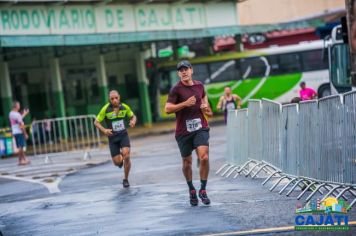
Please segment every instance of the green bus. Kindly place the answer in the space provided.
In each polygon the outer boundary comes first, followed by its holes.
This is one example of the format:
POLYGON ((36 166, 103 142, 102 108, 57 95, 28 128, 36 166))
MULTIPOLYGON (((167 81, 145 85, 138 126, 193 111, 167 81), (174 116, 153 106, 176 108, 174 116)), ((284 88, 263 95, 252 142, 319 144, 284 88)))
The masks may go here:
MULTIPOLYGON (((314 88, 318 93, 319 97, 330 95, 330 89, 327 50, 324 50, 324 43, 321 39, 316 41, 304 42, 294 45, 273 47, 262 49, 239 52, 226 53, 219 55, 195 58, 189 60, 193 66, 193 79, 202 82, 205 86, 209 102, 214 112, 217 112, 216 108, 219 98, 223 95, 224 87, 229 86, 233 92, 241 97, 243 106, 246 106, 248 100, 265 98, 284 103, 290 102, 292 98, 299 97, 299 83, 304 80, 308 87, 314 88)), ((157 65, 159 84, 159 113, 160 118, 164 118, 171 117, 164 113, 164 108, 170 89, 177 83, 179 79, 176 72, 176 67, 177 61, 167 61, 157 65)))

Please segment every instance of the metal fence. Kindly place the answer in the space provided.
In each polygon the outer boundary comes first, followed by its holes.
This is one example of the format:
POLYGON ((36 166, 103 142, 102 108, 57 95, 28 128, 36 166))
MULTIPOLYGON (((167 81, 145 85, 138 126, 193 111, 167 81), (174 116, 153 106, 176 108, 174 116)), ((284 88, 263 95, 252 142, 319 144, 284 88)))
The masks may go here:
MULTIPOLYGON (((230 176, 234 170, 239 174, 245 166, 252 166, 249 170, 245 171, 253 177, 267 165, 274 167, 274 171, 269 171, 270 175, 263 184, 273 176, 288 179, 289 183, 282 189, 280 193, 290 184, 294 184, 292 190, 303 182, 309 184, 307 188, 317 183, 321 183, 313 193, 320 191, 318 187, 323 188, 330 192, 326 195, 335 194, 338 198, 348 191, 356 197, 356 90, 345 94, 326 97, 319 100, 307 101, 296 104, 283 105, 269 100, 250 100, 248 110, 230 111, 228 115, 227 134, 227 160, 229 164, 219 169, 217 173, 227 166, 233 170, 227 175, 230 176), (344 189, 338 192, 339 187, 344 189), (251 165, 251 160, 256 161, 251 165)), ((271 188, 273 190, 279 182, 271 188)), ((352 203, 356 204, 356 199, 352 203)), ((223 175, 229 172, 225 171, 223 175)))
POLYGON ((85 116, 81 116, 67 117, 34 121, 31 127, 33 150, 35 156, 44 156, 47 158, 51 156, 71 152, 79 152, 85 155, 89 155, 90 152, 99 150, 100 146, 100 134, 93 124, 95 119, 95 115, 87 115, 85 116))

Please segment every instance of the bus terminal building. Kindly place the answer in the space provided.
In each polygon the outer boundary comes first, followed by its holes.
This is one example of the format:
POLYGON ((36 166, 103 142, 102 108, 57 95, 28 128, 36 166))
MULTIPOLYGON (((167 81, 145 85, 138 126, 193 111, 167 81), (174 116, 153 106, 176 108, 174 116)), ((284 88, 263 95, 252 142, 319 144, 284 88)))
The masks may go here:
MULTIPOLYGON (((237 35, 249 31, 269 30, 267 26, 247 28, 239 27, 237 1, 148 1, 143 0, 121 1, 49 1, 3 1, 0 6, 0 127, 8 126, 8 115, 14 99, 20 101, 23 107, 29 108, 32 119, 38 119, 89 114, 97 114, 102 106, 108 102, 108 91, 112 89, 118 90, 124 102, 130 105, 138 116, 140 123, 150 126, 158 109, 157 88, 156 78, 147 76, 147 59, 157 57, 157 46, 162 42, 169 42, 174 52, 179 45, 178 40, 209 39, 221 35, 237 35)), ((176 52, 170 58, 177 59, 176 52)))

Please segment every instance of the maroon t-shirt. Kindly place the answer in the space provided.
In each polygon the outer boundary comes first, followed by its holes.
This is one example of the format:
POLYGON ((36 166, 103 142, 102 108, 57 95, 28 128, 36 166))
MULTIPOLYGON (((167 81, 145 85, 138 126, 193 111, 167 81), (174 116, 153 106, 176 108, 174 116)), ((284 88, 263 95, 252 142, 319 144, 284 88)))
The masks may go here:
POLYGON ((192 96, 195 96, 197 101, 195 105, 188 107, 186 107, 175 113, 176 117, 176 136, 186 135, 199 129, 208 127, 208 123, 204 116, 203 112, 201 111, 200 107, 202 103, 202 100, 205 96, 205 92, 203 84, 201 82, 193 80, 193 86, 188 86, 184 85, 180 80, 171 90, 168 97, 168 103, 177 104, 185 101, 192 96))

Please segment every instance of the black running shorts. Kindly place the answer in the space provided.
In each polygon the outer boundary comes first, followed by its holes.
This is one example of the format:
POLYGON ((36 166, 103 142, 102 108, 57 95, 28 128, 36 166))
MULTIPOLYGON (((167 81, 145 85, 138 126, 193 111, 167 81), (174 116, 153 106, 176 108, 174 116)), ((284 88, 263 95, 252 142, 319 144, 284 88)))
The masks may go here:
POLYGON ((209 128, 204 128, 197 131, 191 133, 187 135, 180 136, 176 136, 176 140, 182 157, 184 158, 189 156, 191 155, 193 150, 200 146, 209 146, 209 128))
POLYGON ((129 137, 127 132, 125 133, 111 137, 109 137, 109 145, 111 156, 114 157, 120 154, 121 150, 120 149, 124 147, 130 147, 130 142, 129 137))

